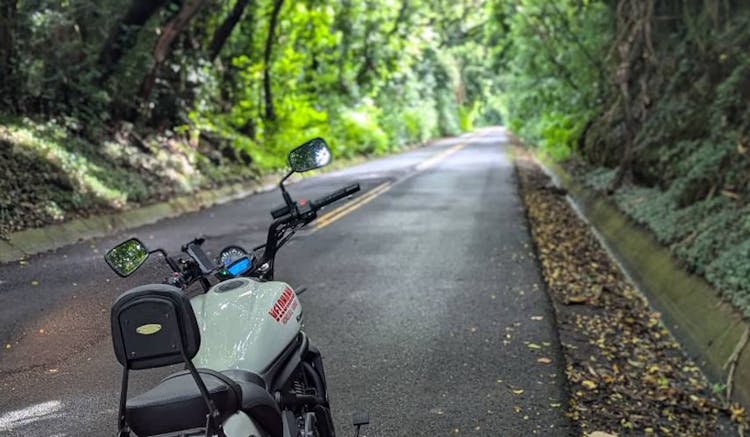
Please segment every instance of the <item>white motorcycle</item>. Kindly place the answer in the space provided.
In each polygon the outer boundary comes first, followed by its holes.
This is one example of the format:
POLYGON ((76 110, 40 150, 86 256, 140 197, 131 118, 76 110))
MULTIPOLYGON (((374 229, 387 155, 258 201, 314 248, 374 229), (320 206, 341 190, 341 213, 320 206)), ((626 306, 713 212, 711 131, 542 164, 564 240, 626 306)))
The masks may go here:
MULTIPOLYGON (((321 355, 301 330, 302 310, 297 293, 286 283, 272 280, 276 251, 291 238, 296 231, 313 221, 320 209, 359 190, 359 184, 354 184, 315 201, 295 202, 282 184, 292 173, 308 171, 328 164, 332 155, 323 139, 313 139, 289 153, 290 171, 279 184, 286 205, 271 212, 274 219, 268 230, 266 243, 248 251, 236 245, 223 249, 215 263, 201 248, 202 239, 196 239, 182 247, 185 258, 171 258, 163 249, 149 250, 136 238, 117 245, 104 256, 107 263, 121 277, 129 276, 142 265, 151 254, 160 252, 174 273, 162 284, 144 285, 125 292, 113 304, 111 315, 112 336, 116 358, 124 366, 118 420, 118 437, 127 437, 132 432, 139 436, 316 437, 335 437, 321 355), (186 368, 165 378, 155 387, 135 397, 127 398, 129 371, 181 364, 186 368), (196 282, 201 284, 202 292, 189 299, 186 289, 196 282)), ((365 413, 353 417, 357 430, 369 421, 365 413)))

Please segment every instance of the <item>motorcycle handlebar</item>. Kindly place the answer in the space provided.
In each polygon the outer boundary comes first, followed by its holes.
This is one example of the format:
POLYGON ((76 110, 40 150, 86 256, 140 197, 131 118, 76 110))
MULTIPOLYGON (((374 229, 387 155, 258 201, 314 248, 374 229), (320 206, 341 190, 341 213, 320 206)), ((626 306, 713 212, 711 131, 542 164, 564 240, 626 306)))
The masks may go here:
MULTIPOLYGON (((360 185, 357 183, 348 186, 328 195, 311 202, 311 207, 315 210, 317 210, 340 199, 348 196, 360 190, 360 185)), ((290 213, 290 208, 285 205, 270 212, 274 220, 290 213)))
POLYGON ((321 208, 340 199, 348 196, 360 190, 360 185, 356 183, 343 188, 335 192, 311 202, 311 206, 316 210, 321 208))
POLYGON ((284 206, 278 208, 272 211, 271 212, 272 218, 277 219, 283 216, 289 214, 290 210, 289 206, 284 205, 284 206))

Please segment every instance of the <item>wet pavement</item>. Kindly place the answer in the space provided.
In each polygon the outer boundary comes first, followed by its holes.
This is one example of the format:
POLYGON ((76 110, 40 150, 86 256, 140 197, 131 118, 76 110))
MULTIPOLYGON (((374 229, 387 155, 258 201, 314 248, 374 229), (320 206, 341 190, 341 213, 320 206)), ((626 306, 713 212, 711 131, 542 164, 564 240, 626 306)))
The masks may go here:
MULTIPOLYGON (((324 356, 338 435, 349 435, 351 412, 368 410, 372 424, 362 431, 367 436, 476 435, 497 436, 568 436, 570 424, 564 415, 567 396, 554 318, 535 260, 512 163, 503 146, 507 140, 503 129, 488 129, 351 168, 305 179, 288 187, 294 197, 313 199, 355 181, 364 188, 356 197, 371 196, 366 203, 317 229, 312 226, 283 248, 277 259, 276 279, 309 289, 300 299, 304 308, 305 331, 324 356)), ((275 190, 115 235, 68 247, 0 267, 0 436, 114 436, 121 369, 113 356, 109 327, 109 307, 118 294, 134 286, 162 280, 169 270, 156 256, 129 279, 120 279, 103 263, 102 254, 116 243, 135 234, 150 246, 174 252, 195 236, 207 237, 205 248, 215 254, 229 243, 251 247, 264 241, 271 210, 283 201, 275 190)), ((130 393, 142 392, 169 372, 168 368, 134 372, 130 393)))

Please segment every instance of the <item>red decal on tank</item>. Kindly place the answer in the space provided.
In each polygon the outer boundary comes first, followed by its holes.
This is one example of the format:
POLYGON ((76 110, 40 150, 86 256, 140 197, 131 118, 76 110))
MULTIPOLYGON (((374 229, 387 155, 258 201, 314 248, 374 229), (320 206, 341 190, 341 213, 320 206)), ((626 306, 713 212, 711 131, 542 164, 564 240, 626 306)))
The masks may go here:
POLYGON ((290 320, 294 313, 294 311, 297 307, 298 306, 298 302, 295 298, 289 308, 289 309, 283 317, 281 321, 284 325, 285 324, 290 320))
POLYGON ((291 288, 287 287, 268 313, 272 317, 278 322, 287 323, 294 309, 298 306, 295 293, 291 288))

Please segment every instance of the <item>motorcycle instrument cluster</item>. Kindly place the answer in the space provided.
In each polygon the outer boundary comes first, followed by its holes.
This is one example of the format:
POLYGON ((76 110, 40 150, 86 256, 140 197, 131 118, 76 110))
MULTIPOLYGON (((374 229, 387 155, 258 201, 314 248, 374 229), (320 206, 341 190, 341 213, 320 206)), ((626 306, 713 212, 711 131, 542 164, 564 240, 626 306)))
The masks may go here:
POLYGON ((248 253, 242 248, 238 246, 230 246, 223 248, 219 256, 219 262, 225 269, 219 274, 223 277, 230 278, 237 277, 251 270, 254 264, 255 257, 254 253, 248 253))
POLYGON ((247 255, 247 251, 245 251, 242 247, 238 246, 227 246, 221 250, 219 257, 220 265, 227 266, 233 262, 236 261, 242 257, 247 255))

